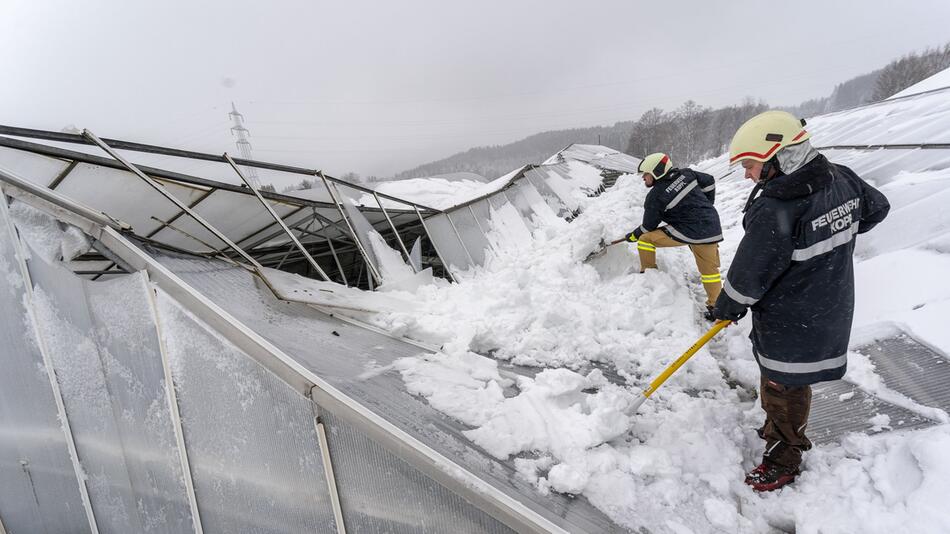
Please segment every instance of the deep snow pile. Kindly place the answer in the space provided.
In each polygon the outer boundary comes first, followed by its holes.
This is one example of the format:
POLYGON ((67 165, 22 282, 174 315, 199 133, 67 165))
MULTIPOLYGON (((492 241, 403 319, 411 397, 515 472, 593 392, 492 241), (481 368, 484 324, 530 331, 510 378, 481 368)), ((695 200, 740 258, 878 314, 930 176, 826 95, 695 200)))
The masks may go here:
MULTIPOLYGON (((731 328, 689 362, 633 418, 625 411, 635 394, 709 327, 699 316, 703 296, 692 257, 685 248, 659 250, 660 271, 639 274, 634 247, 621 243, 591 265, 581 261, 601 239, 614 240, 639 224, 646 190, 637 177, 627 176, 602 196, 584 201, 583 214, 571 223, 560 221, 536 231, 529 243, 499 253, 459 284, 434 284, 418 289, 419 311, 375 316, 376 324, 407 336, 444 345, 442 354, 401 360, 398 364, 410 391, 425 397, 433 406, 473 427, 467 437, 498 458, 514 457, 520 472, 541 490, 582 494, 622 525, 658 532, 766 532, 773 529, 819 532, 949 531, 950 516, 941 505, 950 490, 950 424, 915 432, 849 436, 839 445, 820 446, 806 455, 805 473, 795 485, 773 495, 756 495, 742 483, 742 474, 759 461, 763 445, 753 431, 765 417, 755 401, 758 373, 748 341, 749 319, 731 328), (592 362, 616 368, 627 384, 610 384, 592 362), (508 363, 543 367, 535 377, 518 376, 506 369, 508 363)), ((950 352, 950 340, 937 321, 950 311, 950 280, 946 280, 946 231, 912 251, 899 249, 876 256, 872 244, 906 239, 907 229, 888 220, 874 231, 872 239, 859 238, 857 338, 890 333, 878 325, 894 321, 945 352, 950 352)), ((728 174, 723 157, 699 166, 720 179, 717 200, 726 238, 721 247, 724 274, 742 234, 740 210, 752 185, 735 173, 728 174)), ((919 405, 883 386, 869 359, 853 354, 848 379, 869 392, 944 422, 945 413, 919 405)), ((882 188, 889 195, 922 180, 950 193, 950 171, 938 175, 905 173, 882 188)), ((899 221, 902 210, 914 210, 912 196, 893 195, 892 219, 899 221)))

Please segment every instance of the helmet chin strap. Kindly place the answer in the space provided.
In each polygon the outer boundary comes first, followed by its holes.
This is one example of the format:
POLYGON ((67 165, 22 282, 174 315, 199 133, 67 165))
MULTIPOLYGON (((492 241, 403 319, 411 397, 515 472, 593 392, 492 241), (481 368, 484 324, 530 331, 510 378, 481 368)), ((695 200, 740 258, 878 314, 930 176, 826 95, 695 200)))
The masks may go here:
POLYGON ((780 167, 779 162, 776 156, 774 156, 764 163, 759 176, 759 181, 763 183, 770 179, 769 175, 772 169, 776 170, 775 171, 775 175, 773 177, 781 175, 782 171, 780 167))

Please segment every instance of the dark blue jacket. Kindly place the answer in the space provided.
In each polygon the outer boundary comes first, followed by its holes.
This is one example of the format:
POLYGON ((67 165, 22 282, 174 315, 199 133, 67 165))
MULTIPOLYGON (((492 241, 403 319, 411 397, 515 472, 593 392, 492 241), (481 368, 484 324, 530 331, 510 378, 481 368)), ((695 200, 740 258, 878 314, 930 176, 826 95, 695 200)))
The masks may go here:
POLYGON ((646 197, 642 225, 632 233, 638 239, 644 233, 657 229, 663 221, 667 224, 663 229, 669 236, 680 242, 694 244, 714 243, 722 240, 722 233, 718 213, 713 204, 715 197, 715 182, 711 175, 687 169, 677 169, 673 168, 661 179, 656 181, 646 197))
POLYGON ((844 375, 854 308, 853 252, 857 233, 866 232, 886 217, 890 206, 886 197, 861 179, 847 167, 832 164, 821 155, 791 174, 776 177, 755 188, 749 200, 743 223, 745 232, 729 270, 714 313, 719 318, 740 317, 751 306, 753 325, 751 336, 754 354, 765 378, 786 385, 803 385, 840 378, 844 375))

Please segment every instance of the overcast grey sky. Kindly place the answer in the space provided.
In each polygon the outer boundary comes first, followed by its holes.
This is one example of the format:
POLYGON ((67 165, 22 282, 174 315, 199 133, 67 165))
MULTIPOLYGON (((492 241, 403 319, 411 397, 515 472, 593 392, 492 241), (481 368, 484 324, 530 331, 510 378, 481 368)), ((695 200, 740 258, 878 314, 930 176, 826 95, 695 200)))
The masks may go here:
POLYGON ((878 67, 903 54, 950 41, 950 2, 944 0, 847 2, 802 0, 792 2, 734 1, 420 1, 235 1, 173 2, 0 0, 0 44, 4 53, 0 94, 0 124, 58 130, 67 125, 90 128, 101 136, 215 152, 234 151, 227 114, 232 100, 246 117, 257 159, 308 165, 338 175, 348 171, 384 176, 475 146, 507 143, 543 130, 599 125, 634 119, 651 106, 673 109, 689 98, 710 106, 728 105, 750 95, 773 104, 790 104, 829 94, 835 84, 878 67))

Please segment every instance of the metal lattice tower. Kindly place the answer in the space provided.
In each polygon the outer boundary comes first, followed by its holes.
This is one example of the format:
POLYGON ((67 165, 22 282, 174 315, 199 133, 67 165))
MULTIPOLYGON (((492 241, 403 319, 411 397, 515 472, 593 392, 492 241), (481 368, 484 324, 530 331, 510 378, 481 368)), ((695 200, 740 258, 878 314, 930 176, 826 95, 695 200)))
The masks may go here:
MULTIPOLYGON (((238 112, 232 101, 232 111, 229 115, 233 122, 231 129, 232 135, 237 135, 236 145, 240 154, 242 159, 253 160, 252 147, 248 139, 250 135, 248 130, 244 126, 244 118, 242 114, 238 112)), ((244 166, 244 171, 245 175, 254 187, 259 190, 261 186, 257 173, 256 168, 244 166)))

